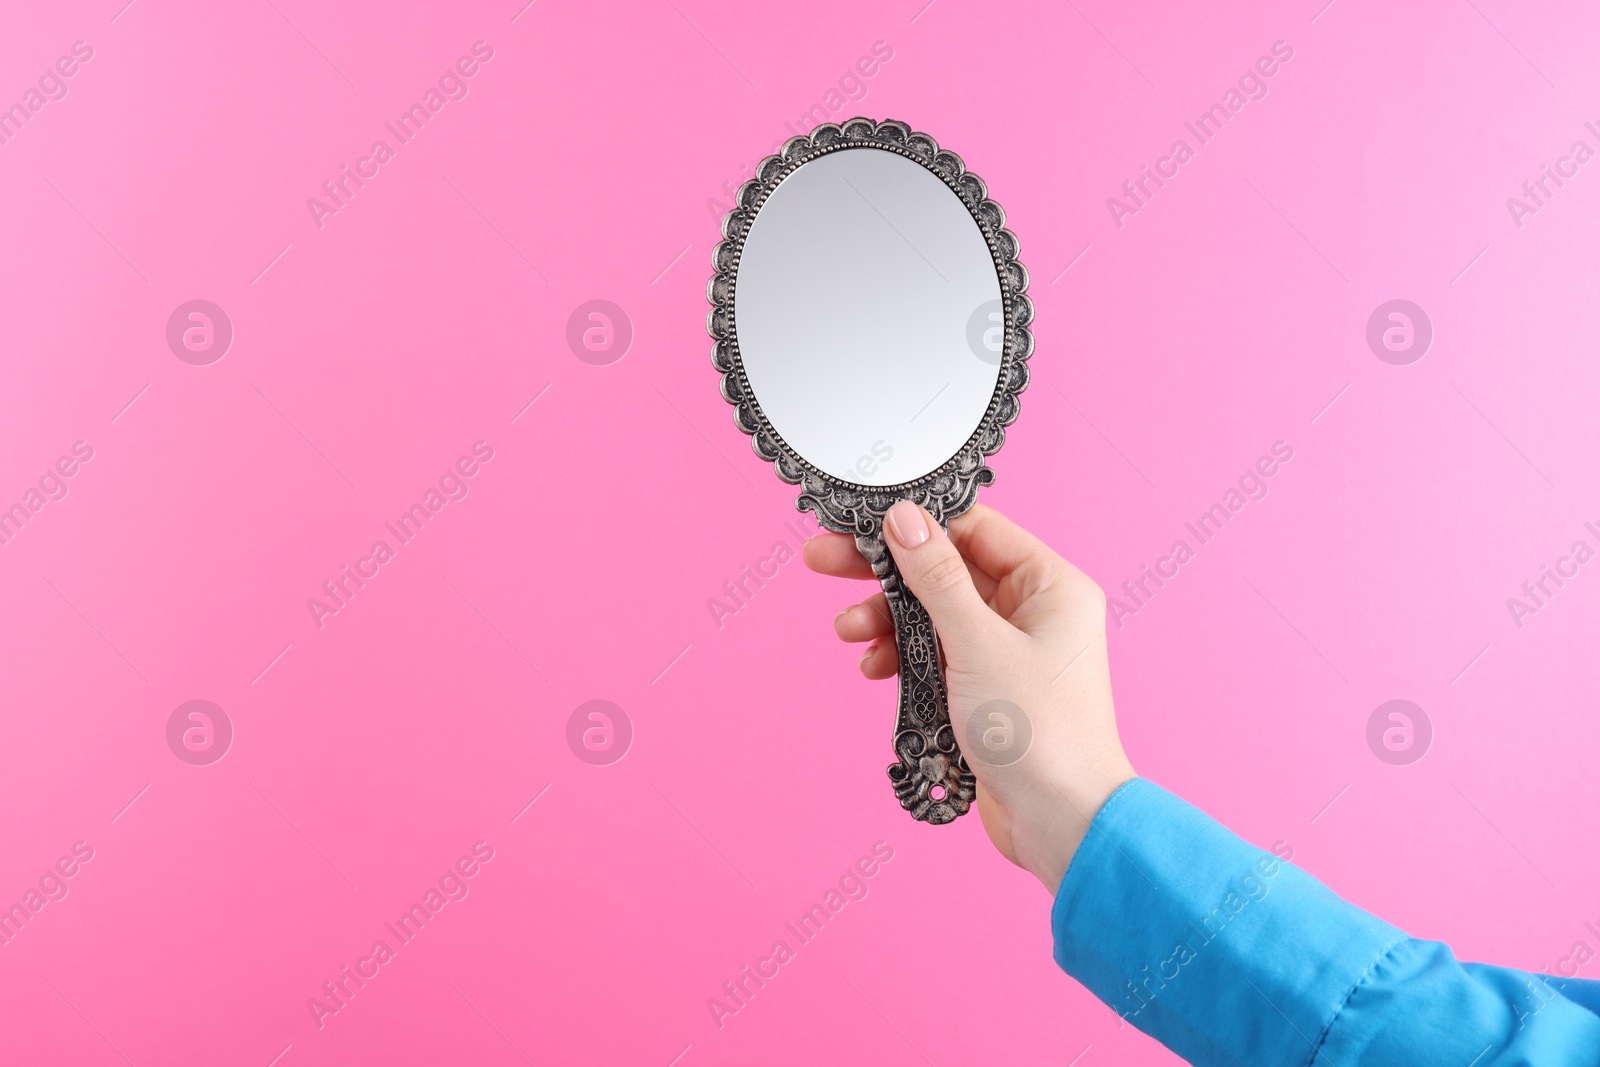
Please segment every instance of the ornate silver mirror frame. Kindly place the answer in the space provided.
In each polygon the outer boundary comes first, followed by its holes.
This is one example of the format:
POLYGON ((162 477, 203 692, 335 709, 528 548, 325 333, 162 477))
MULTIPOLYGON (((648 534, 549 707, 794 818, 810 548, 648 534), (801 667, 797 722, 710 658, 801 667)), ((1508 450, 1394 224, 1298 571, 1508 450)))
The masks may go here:
POLYGON ((1033 345, 1027 271, 1018 260, 1018 241, 1005 227, 1005 215, 980 178, 966 170, 961 158, 902 122, 858 117, 841 124, 826 124, 786 142, 779 154, 764 158, 737 194, 736 207, 723 218, 722 239, 712 254, 714 273, 708 284, 708 331, 713 339, 712 362, 721 375, 722 396, 734 407, 734 423, 749 437, 755 454, 772 463, 780 480, 802 486, 796 509, 813 511, 823 528, 852 535, 880 582, 891 610, 900 657, 899 699, 893 746, 897 759, 887 770, 900 804, 917 820, 943 825, 966 813, 975 799, 975 779, 961 751, 950 720, 936 634, 926 610, 904 585, 883 539, 883 515, 896 501, 907 498, 925 507, 942 526, 974 505, 979 487, 993 482, 994 474, 984 461, 1004 444, 1005 430, 1019 415, 1019 394, 1026 388, 1033 345), (736 279, 746 238, 761 207, 783 179, 805 163, 840 150, 881 150, 912 159, 939 177, 966 206, 987 242, 999 280, 1004 317, 1004 339, 996 387, 981 421, 965 444, 936 470, 910 481, 883 487, 858 485, 824 473, 795 452, 773 428, 751 391, 739 350, 736 332, 736 279))

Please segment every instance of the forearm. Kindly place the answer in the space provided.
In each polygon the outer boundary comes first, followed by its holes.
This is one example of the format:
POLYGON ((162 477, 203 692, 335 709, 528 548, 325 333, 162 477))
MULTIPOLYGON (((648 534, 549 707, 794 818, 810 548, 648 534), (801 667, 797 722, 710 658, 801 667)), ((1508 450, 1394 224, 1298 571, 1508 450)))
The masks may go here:
POLYGON ((1294 866, 1246 843, 1200 812, 1142 778, 1119 789, 1098 813, 1062 882, 1053 913, 1057 963, 1132 1023, 1196 1064, 1413 1064, 1418 1062, 1494 1064, 1600 1065, 1600 1018, 1521 972, 1462 967, 1444 945, 1422 942, 1350 905, 1294 866))

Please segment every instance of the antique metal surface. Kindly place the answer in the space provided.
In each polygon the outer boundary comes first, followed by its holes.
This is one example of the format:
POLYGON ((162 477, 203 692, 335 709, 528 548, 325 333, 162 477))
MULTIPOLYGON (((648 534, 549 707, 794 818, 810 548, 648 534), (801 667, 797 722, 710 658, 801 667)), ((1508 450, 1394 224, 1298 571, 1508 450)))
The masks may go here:
POLYGON ((884 541, 883 514, 898 500, 909 499, 925 507, 943 526, 973 505, 979 488, 995 479, 985 460, 1003 445, 1006 427, 1019 415, 1019 396, 1028 383, 1027 360, 1032 353, 1032 303, 1025 294, 1029 275, 1018 259, 1018 244, 982 180, 967 170, 960 157, 900 121, 854 118, 842 124, 825 124, 785 143, 779 155, 767 156, 737 193, 736 206, 722 221, 723 239, 713 251, 714 273, 708 285, 708 331, 713 339, 712 362, 720 373, 722 395, 734 408, 734 422, 783 481, 801 486, 796 508, 813 511, 824 528, 852 535, 883 587, 892 613, 900 656, 899 704, 893 742, 896 760, 887 770, 901 804, 916 819, 935 824, 948 823, 968 811, 975 798, 975 780, 952 731, 936 635, 926 609, 905 586, 884 541), (1004 337, 996 388, 983 417, 967 442, 942 465, 922 477, 892 486, 862 486, 825 474, 797 453, 775 432, 750 388, 737 343, 736 283, 740 259, 751 224, 774 189, 791 171, 830 152, 857 150, 891 151, 915 161, 940 177, 971 213, 989 247, 999 279, 1004 316, 1004 337))

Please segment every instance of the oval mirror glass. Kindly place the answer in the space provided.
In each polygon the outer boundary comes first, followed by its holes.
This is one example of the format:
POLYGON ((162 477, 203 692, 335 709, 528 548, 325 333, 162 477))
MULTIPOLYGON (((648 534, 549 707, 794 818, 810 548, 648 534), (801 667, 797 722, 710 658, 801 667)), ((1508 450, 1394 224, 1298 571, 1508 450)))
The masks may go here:
POLYGON ((775 188, 750 225, 737 272, 736 336, 750 390, 773 427, 795 454, 830 476, 862 486, 892 486, 927 475, 953 457, 975 433, 997 388, 1004 328, 1000 284, 993 255, 973 215, 952 189, 926 167, 892 152, 863 146, 829 153, 799 166, 775 188))

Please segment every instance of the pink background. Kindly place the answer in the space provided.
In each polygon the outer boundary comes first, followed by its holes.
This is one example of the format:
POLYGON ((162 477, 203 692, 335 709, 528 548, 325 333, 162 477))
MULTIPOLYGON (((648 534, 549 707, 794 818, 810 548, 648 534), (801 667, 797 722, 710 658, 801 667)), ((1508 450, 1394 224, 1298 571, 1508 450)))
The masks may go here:
POLYGON ((1505 602, 1600 520, 1595 348, 1600 162, 1590 162, 1519 229, 1505 202, 1600 120, 1599 16, 1587 4, 1322 2, 1153 7, 906 0, 771 6, 703 0, 328 6, 301 1, 77 0, 15 11, 0 39, 0 103, 19 99, 79 39, 95 54, 0 150, 0 505, 19 501, 79 439, 95 454, 1 551, 0 904, 19 900, 79 840, 95 854, 0 952, 0 1061, 73 1064, 630 1063, 1128 1064, 1172 1061, 1054 968, 1045 893, 993 854, 975 817, 941 829, 910 823, 886 783, 893 686, 863 682, 828 621, 867 587, 810 575, 792 561, 719 630, 706 601, 786 537, 794 500, 735 431, 708 361, 704 291, 724 193, 881 40, 892 53, 835 116, 900 117, 962 154, 1006 209, 1032 274, 1038 338, 1033 381, 986 498, 1037 531, 1115 593, 1280 439, 1295 458, 1149 605, 1110 634, 1120 717, 1134 765, 1263 846, 1285 841, 1305 868, 1360 905, 1474 959, 1552 968, 1600 915, 1594 796, 1600 565, 1592 563, 1519 629, 1505 602), (1228 127, 1120 229, 1105 204, 1280 39, 1295 53, 1228 127), (895 850, 869 886, 720 1030, 706 1004, 879 840, 895 850), (469 887, 320 1029, 307 1004, 478 840, 495 850, 469 887), (320 630, 305 604, 480 439, 495 458, 320 630), (494 58, 320 230, 305 204, 480 39, 494 58), (1366 347, 1367 316, 1395 297, 1423 306, 1436 337, 1419 363, 1392 367, 1366 347), (225 308, 236 337, 220 362, 193 367, 166 347, 168 315, 196 297, 225 308), (1435 729, 1425 759, 1393 767, 1367 748, 1368 715, 1394 697, 1419 703, 1435 729), (568 750, 568 716, 594 698, 623 707, 636 735, 621 762, 591 767, 568 750), (167 747, 167 718, 192 698, 221 705, 236 733, 224 760, 193 767, 167 747), (567 348, 568 315, 597 297, 624 307, 635 336, 621 361, 596 367, 567 348))

